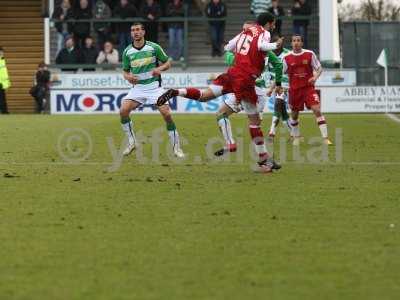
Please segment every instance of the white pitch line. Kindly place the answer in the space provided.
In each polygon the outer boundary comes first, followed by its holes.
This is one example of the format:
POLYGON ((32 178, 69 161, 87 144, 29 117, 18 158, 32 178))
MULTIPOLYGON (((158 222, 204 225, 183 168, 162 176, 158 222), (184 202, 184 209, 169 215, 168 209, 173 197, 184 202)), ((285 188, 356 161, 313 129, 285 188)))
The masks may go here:
MULTIPOLYGON (((374 165, 378 166, 380 165, 384 166, 389 165, 400 165, 400 161, 396 161, 390 162, 391 161, 376 162, 372 161, 370 162, 366 161, 362 161, 358 162, 357 161, 349 162, 336 162, 332 161, 322 162, 314 163, 316 162, 300 162, 291 161, 287 162, 280 162, 284 165, 299 165, 332 166, 336 165, 340 166, 347 165, 374 165)), ((69 166, 92 165, 94 166, 99 165, 112 165, 112 162, 83 162, 79 163, 61 162, 20 162, 22 163, 14 162, 0 162, 0 165, 15 165, 20 166, 33 165, 56 166, 69 166)), ((210 166, 211 165, 217 165, 221 164, 224 166, 230 166, 245 165, 249 163, 238 163, 216 162, 212 162, 206 165, 210 166)), ((185 166, 185 165, 179 163, 174 166, 185 166)), ((161 164, 154 164, 150 163, 149 165, 156 166, 161 164)), ((191 165, 196 166, 196 162, 191 165)), ((187 164, 191 164, 191 162, 186 162, 187 164)), ((171 166, 175 165, 171 162, 171 166)), ((204 166, 202 164, 198 166, 204 166)), ((147 165, 145 164, 139 164, 142 165, 147 165)))
POLYGON ((387 113, 386 116, 392 120, 398 123, 400 123, 400 117, 399 119, 396 115, 389 113, 387 113))

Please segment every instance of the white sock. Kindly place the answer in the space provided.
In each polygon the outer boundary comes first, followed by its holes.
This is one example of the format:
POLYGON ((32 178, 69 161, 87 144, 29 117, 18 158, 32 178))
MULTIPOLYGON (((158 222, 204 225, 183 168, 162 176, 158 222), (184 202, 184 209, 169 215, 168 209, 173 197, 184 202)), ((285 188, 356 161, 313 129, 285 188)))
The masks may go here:
POLYGON ((322 116, 317 118, 317 122, 322 136, 324 138, 328 138, 328 130, 325 118, 322 116))
POLYGON ((272 119, 271 128, 270 126, 269 134, 271 134, 275 135, 276 133, 276 128, 279 123, 279 118, 277 116, 273 116, 272 119))
POLYGON ((125 133, 128 139, 129 144, 131 145, 135 145, 136 143, 136 138, 133 129, 133 125, 132 121, 129 121, 129 122, 122 124, 121 123, 122 129, 125 133))
POLYGON ((233 136, 230 122, 229 118, 225 117, 218 119, 218 124, 224 138, 226 144, 235 144, 235 142, 233 136))
POLYGON ((284 122, 284 123, 287 128, 289 133, 291 134, 292 132, 292 125, 291 127, 290 122, 291 121, 287 120, 285 121, 284 122))
POLYGON ((290 119, 291 131, 291 135, 294 137, 298 137, 300 136, 299 121, 297 120, 290 119))
POLYGON ((180 149, 180 143, 179 134, 177 130, 176 129, 174 130, 168 130, 168 133, 171 145, 173 147, 173 151, 177 150, 175 149, 180 149))
POLYGON ((186 88, 181 88, 183 89, 178 89, 178 95, 184 97, 187 95, 187 91, 186 88))

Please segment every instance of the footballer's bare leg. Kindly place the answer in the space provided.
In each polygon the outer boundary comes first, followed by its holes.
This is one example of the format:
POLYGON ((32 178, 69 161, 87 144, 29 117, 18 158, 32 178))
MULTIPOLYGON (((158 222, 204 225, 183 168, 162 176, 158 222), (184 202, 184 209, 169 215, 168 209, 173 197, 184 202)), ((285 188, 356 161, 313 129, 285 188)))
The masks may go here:
POLYGON ((328 145, 332 145, 333 143, 329 140, 328 135, 328 131, 327 124, 325 118, 322 114, 321 111, 320 104, 315 105, 311 106, 311 110, 312 110, 316 118, 317 123, 321 133, 321 135, 325 144, 328 145))
POLYGON ((126 148, 123 152, 123 155, 127 156, 128 155, 132 153, 136 146, 136 139, 133 128, 133 123, 130 117, 130 115, 131 111, 135 109, 141 105, 142 104, 132 99, 124 99, 122 102, 120 110, 120 117, 122 129, 125 133, 127 137, 128 141, 128 144, 126 148))
POLYGON ((235 141, 233 137, 233 135, 231 125, 229 118, 229 116, 236 112, 232 109, 232 108, 225 104, 223 104, 217 113, 217 122, 224 139, 225 143, 225 146, 214 153, 215 156, 221 156, 225 154, 226 153, 232 152, 236 152, 237 149, 235 141))
POLYGON ((174 97, 179 96, 202 102, 206 102, 217 97, 221 95, 222 94, 216 94, 210 87, 205 89, 201 89, 190 87, 186 88, 178 89, 169 89, 163 94, 158 98, 157 105, 160 106, 166 104, 170 99, 174 97))
POLYGON ((170 108, 168 105, 164 104, 164 105, 158 107, 158 109, 164 120, 166 124, 166 127, 170 141, 174 155, 179 158, 183 158, 185 156, 181 148, 179 134, 176 128, 176 126, 173 120, 170 108))

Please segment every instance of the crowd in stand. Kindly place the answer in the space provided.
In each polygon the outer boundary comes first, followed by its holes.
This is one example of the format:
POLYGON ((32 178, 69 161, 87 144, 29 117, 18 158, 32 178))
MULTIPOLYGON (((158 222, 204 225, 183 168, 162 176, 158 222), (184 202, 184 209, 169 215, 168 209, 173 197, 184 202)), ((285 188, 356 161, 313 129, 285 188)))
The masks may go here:
MULTIPOLYGON (((175 60, 183 59, 183 23, 178 21, 159 24, 158 20, 161 16, 172 17, 184 17, 183 1, 189 5, 191 0, 56 0, 56 6, 52 18, 55 22, 58 35, 56 64, 118 64, 123 51, 131 42, 130 29, 130 22, 93 22, 93 28, 89 20, 95 20, 99 21, 112 18, 122 19, 140 17, 145 19, 146 39, 157 43, 159 29, 168 32, 169 50, 169 55, 175 60)), ((211 56, 221 56, 224 42, 225 21, 223 20, 227 15, 227 5, 221 0, 209 0, 204 12, 206 16, 214 19, 209 21, 212 50, 211 56)), ((278 18, 286 15, 278 0, 251 0, 251 12, 256 16, 263 12, 269 11, 278 18)), ((306 0, 295 0, 292 9, 287 12, 293 16, 307 16, 311 15, 311 9, 306 0)), ((307 45, 307 34, 308 20, 293 20, 293 31, 303 36, 307 45)), ((275 33, 280 35, 282 28, 282 20, 277 20, 275 33)))
MULTIPOLYGON (((310 17, 312 12, 310 6, 306 0, 293 0, 293 4, 292 8, 288 12, 288 16, 294 16, 293 25, 293 33, 299 34, 303 36, 304 42, 304 46, 307 48, 308 33, 307 30, 309 23, 309 19, 297 19, 294 17, 310 17)), ((264 12, 269 12, 273 14, 277 18, 285 16, 285 12, 282 6, 280 5, 279 0, 252 0, 251 5, 251 12, 256 16, 264 12)), ((282 25, 282 20, 277 19, 276 23, 276 27, 273 34, 281 35, 282 25)))
MULTIPOLYGON (((56 64, 117 64, 120 60, 123 50, 131 43, 130 22, 93 22, 93 28, 88 20, 103 20, 113 18, 122 19, 140 17, 145 19, 146 39, 158 43, 159 24, 158 20, 161 16, 176 17, 184 17, 184 9, 182 0, 161 0, 157 2, 153 0, 62 0, 57 2, 52 16, 58 36, 57 41, 57 53, 56 64), (79 20, 79 22, 72 21, 79 20)), ((175 61, 183 58, 183 22, 170 22, 167 27, 163 25, 163 29, 169 33, 169 54, 175 61)))

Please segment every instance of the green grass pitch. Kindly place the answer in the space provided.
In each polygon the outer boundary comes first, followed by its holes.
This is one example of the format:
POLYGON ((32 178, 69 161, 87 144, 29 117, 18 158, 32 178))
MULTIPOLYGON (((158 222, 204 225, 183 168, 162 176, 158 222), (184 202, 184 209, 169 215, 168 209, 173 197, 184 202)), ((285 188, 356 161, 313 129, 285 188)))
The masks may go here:
MULTIPOLYGON (((188 115, 175 116, 176 125, 188 143, 183 147, 189 158, 183 162, 176 162, 168 158, 166 151, 167 140, 162 121, 158 115, 133 115, 136 129, 143 138, 142 147, 119 165, 117 151, 123 139, 118 116, 33 116, 18 115, 0 117, 0 299, 62 299, 179 299, 400 299, 400 124, 382 115, 327 115, 330 132, 336 146, 329 148, 329 155, 323 158, 324 148, 308 142, 320 133, 311 115, 302 117, 301 126, 305 141, 294 155, 285 132, 276 137, 275 156, 282 161, 283 169, 271 175, 255 174, 251 169, 253 163, 249 157, 246 120, 244 116, 232 117, 233 128, 243 146, 243 152, 231 155, 227 162, 207 157, 206 147, 219 136, 214 116, 188 115), (159 148, 152 147, 149 139, 158 127, 164 141, 159 148)), ((271 116, 265 116, 264 130, 269 125, 271 116)))

